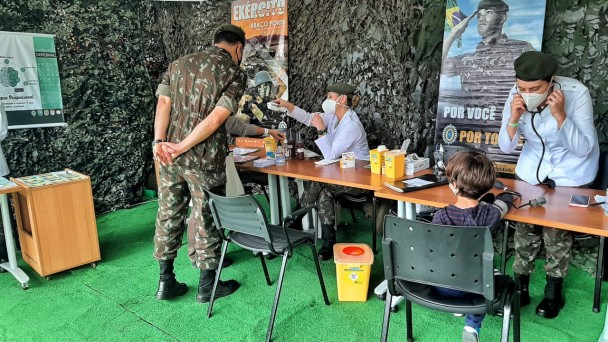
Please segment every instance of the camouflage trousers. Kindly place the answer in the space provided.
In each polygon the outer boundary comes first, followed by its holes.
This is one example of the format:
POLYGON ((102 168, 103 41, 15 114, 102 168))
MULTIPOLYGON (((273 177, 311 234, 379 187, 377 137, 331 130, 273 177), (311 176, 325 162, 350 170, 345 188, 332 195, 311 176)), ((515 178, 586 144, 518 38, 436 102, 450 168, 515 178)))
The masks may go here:
POLYGON ((158 260, 167 260, 174 259, 177 255, 177 251, 182 243, 182 238, 186 228, 186 218, 190 201, 192 198, 192 208, 189 221, 196 229, 194 240, 195 259, 197 267, 202 270, 210 270, 218 268, 221 244, 221 238, 213 222, 212 216, 203 191, 204 187, 214 193, 223 195, 225 190, 222 180, 217 178, 217 173, 201 171, 174 165, 160 166, 159 199, 159 207, 157 215, 154 242, 155 246, 154 257, 158 260))
POLYGON ((514 273, 527 275, 533 273, 535 266, 535 260, 540 250, 541 244, 541 237, 544 242, 546 251, 546 259, 545 268, 546 274, 552 277, 563 278, 566 276, 570 257, 570 253, 573 241, 571 232, 563 230, 547 227, 536 228, 529 224, 517 223, 514 239, 515 249, 515 260, 513 266, 514 273))
POLYGON ((316 203, 319 208, 318 214, 321 224, 334 226, 335 220, 334 199, 338 196, 342 194, 358 195, 367 192, 365 190, 330 184, 314 182, 306 182, 304 191, 300 198, 300 203, 302 207, 308 206, 316 203))

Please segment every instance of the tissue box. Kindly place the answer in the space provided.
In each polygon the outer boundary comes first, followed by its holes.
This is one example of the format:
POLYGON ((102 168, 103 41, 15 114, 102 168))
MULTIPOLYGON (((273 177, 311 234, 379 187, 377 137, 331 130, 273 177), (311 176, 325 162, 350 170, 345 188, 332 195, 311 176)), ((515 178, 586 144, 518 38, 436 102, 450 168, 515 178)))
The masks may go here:
POLYGON ((414 160, 411 160, 408 155, 408 158, 406 162, 406 175, 412 175, 416 173, 425 169, 427 169, 430 167, 430 163, 429 158, 418 158, 414 160))
POLYGON ((404 176, 405 156, 406 156, 405 152, 399 151, 392 151, 384 153, 385 165, 385 173, 386 177, 391 178, 398 178, 404 176))
POLYGON ((371 173, 376 174, 382 174, 382 168, 384 165, 384 154, 389 151, 388 150, 384 150, 378 151, 378 149, 372 149, 374 150, 370 150, 370 157, 371 173))

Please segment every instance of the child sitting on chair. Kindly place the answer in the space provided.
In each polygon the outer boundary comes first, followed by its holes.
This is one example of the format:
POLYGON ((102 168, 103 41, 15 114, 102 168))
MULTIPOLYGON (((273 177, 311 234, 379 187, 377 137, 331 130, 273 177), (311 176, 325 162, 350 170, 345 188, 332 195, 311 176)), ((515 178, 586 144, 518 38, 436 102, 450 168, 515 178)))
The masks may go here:
MULTIPOLYGON (((435 213, 432 223, 444 225, 462 226, 489 227, 494 233, 501 218, 500 210, 492 205, 478 200, 491 189, 496 178, 496 173, 494 165, 485 155, 477 152, 462 152, 455 155, 449 160, 446 171, 450 189, 454 192, 457 199, 455 204, 440 209, 435 213)), ((485 314, 467 314, 465 318, 465 325, 462 335, 462 342, 479 342, 478 334, 485 314)), ((436 286, 434 290, 441 295, 452 298, 467 298, 471 293, 436 286)))

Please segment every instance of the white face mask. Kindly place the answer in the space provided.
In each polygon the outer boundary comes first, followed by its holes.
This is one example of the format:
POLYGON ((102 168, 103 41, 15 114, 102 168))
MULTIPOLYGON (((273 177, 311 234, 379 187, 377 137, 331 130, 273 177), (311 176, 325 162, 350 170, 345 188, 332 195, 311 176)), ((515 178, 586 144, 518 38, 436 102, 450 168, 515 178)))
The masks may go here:
POLYGON ((549 89, 547 89, 547 91, 543 93, 539 94, 535 93, 525 93, 521 94, 523 98, 526 105, 527 110, 530 112, 536 111, 539 105, 544 102, 547 98, 549 93, 549 89))
POLYGON ((335 110, 337 104, 338 105, 345 107, 349 107, 336 102, 344 95, 340 95, 336 100, 328 99, 324 100, 322 107, 324 112, 330 114, 335 114, 335 110))
POLYGON ((452 191, 455 196, 458 197, 458 189, 456 187, 455 183, 449 183, 449 187, 452 191))
POLYGON ((327 99, 323 101, 322 107, 324 112, 330 114, 335 114, 336 101, 331 99, 327 99))
POLYGON ((552 86, 553 81, 552 80, 545 92, 540 94, 536 93, 520 93, 525 103, 528 112, 536 112, 539 105, 543 103, 547 98, 549 94, 549 90, 553 87, 552 86))

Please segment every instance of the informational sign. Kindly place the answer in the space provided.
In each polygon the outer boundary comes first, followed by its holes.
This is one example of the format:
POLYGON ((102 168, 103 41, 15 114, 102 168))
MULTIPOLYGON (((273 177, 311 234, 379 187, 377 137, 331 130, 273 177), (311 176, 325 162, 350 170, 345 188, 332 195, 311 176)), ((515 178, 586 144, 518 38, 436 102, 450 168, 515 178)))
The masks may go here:
POLYGON ((60 126, 65 125, 64 120, 59 73, 54 41, 54 35, 6 32, 0 32, 0 101, 6 111, 9 129, 60 126))
POLYGON ((435 143, 463 145, 482 150, 494 161, 501 172, 513 172, 519 152, 509 155, 503 154, 498 145, 498 136, 501 126, 502 112, 510 90, 515 83, 514 60, 526 51, 541 49, 546 4, 544 0, 447 0, 445 26, 435 139, 435 143))
POLYGON ((240 102, 238 115, 248 119, 250 123, 269 128, 278 128, 286 113, 274 110, 267 104, 277 98, 288 99, 287 55, 288 49, 288 29, 287 0, 273 0, 269 1, 255 0, 232 1, 231 18, 231 23, 242 28, 245 32, 247 40, 242 65, 248 76, 248 86, 243 97, 240 102))

